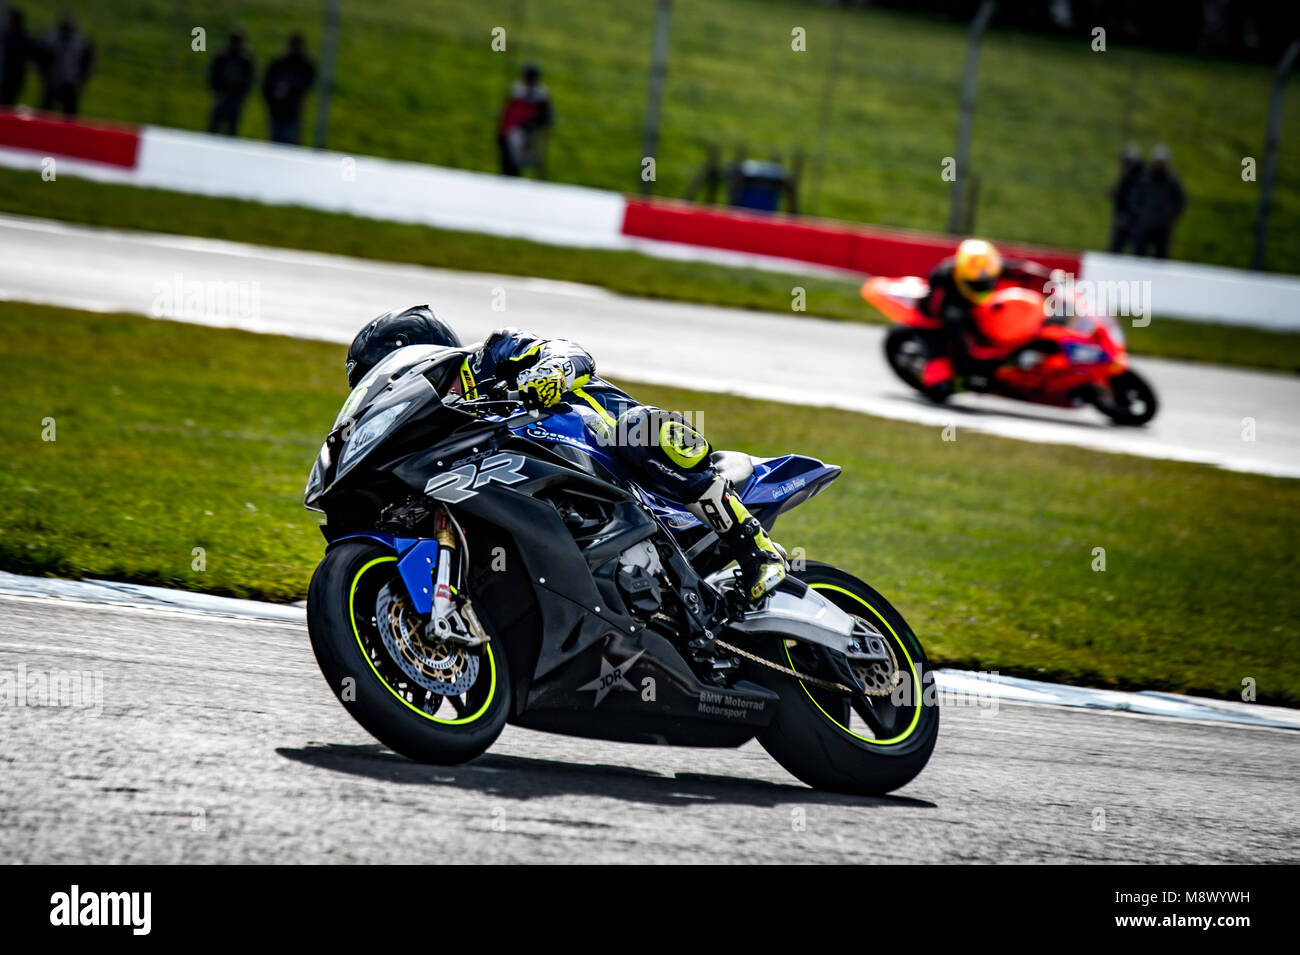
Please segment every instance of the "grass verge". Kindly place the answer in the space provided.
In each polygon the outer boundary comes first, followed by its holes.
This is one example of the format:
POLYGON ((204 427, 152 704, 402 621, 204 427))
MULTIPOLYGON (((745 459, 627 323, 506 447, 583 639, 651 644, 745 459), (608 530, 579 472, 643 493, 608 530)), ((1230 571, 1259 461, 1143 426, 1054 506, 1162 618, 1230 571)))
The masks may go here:
MULTIPOLYGON (((35 173, 0 169, 0 212, 37 216, 90 225, 207 237, 453 269, 546 277, 601 286, 622 294, 776 312, 790 310, 794 285, 805 289, 808 316, 883 324, 884 317, 860 298, 858 281, 795 275, 661 259, 630 252, 568 248, 474 233, 463 233, 354 217, 296 207, 271 207, 257 203, 100 184, 68 177, 44 184, 35 173)), ((1133 353, 1294 372, 1300 371, 1300 334, 1156 318, 1148 326, 1127 331, 1133 353)))
MULTIPOLYGON (((842 465, 845 474, 826 494, 782 519, 775 535, 787 546, 842 566, 878 586, 909 619, 937 663, 1107 687, 1156 688, 1232 697, 1252 678, 1262 701, 1300 706, 1300 663, 1292 648, 1300 617, 1295 598, 1300 482, 965 433, 955 442, 941 441, 939 430, 846 412, 800 408, 660 387, 630 386, 645 401, 701 412, 713 442, 766 455, 798 450, 842 465), (1102 547, 1106 570, 1093 570, 1102 547)), ((125 316, 104 316, 28 305, 0 304, 0 379, 6 382, 8 413, 0 422, 0 567, 18 572, 107 577, 280 601, 300 599, 322 550, 317 517, 300 506, 305 474, 343 395, 338 346, 125 316)))

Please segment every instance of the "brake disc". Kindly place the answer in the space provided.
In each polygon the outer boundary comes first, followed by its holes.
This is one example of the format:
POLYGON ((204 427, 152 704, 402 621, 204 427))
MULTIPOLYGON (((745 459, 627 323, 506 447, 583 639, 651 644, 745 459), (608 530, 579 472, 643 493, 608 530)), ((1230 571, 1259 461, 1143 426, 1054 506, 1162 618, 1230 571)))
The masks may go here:
POLYGON ((479 655, 468 652, 461 644, 425 636, 421 621, 405 594, 394 592, 391 584, 386 584, 379 592, 376 603, 376 614, 381 637, 390 656, 406 676, 425 689, 442 696, 460 696, 474 684, 479 672, 479 655))

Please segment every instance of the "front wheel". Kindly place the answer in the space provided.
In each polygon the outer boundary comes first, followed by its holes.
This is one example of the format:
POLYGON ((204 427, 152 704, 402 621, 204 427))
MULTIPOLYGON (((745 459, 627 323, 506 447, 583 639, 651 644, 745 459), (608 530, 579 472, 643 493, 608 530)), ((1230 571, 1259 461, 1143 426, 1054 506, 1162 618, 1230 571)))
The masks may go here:
POLYGON ((883 637, 891 656, 891 664, 875 664, 859 673, 869 692, 848 694, 827 687, 828 682, 843 685, 844 658, 832 659, 830 650, 795 641, 777 641, 763 653, 768 659, 812 679, 784 678, 765 668, 757 668, 753 677, 781 696, 774 722, 758 734, 759 743, 790 773, 816 789, 863 795, 881 795, 909 783, 925 767, 937 739, 939 716, 934 679, 921 645, 899 613, 879 593, 852 575, 826 564, 811 562, 797 576, 841 609, 865 623, 883 637))
POLYGON ((323 675, 344 707, 374 737, 398 753, 417 761, 440 764, 460 764, 481 755, 499 736, 510 710, 511 686, 505 652, 490 641, 477 651, 431 639, 423 632, 423 621, 410 607, 393 552, 369 541, 346 541, 331 548, 314 573, 309 589, 307 615, 311 644, 323 675))
POLYGON ((895 326, 887 333, 884 344, 885 358, 890 367, 902 381, 936 403, 943 403, 953 392, 952 382, 941 382, 927 387, 924 383, 925 370, 930 361, 943 353, 943 344, 936 334, 907 326, 895 326))
POLYGON ((1117 424, 1128 426, 1141 426, 1150 421, 1157 412, 1158 404, 1154 391, 1146 380, 1133 371, 1126 371, 1111 379, 1109 386, 1110 393, 1097 403, 1099 409, 1117 424))

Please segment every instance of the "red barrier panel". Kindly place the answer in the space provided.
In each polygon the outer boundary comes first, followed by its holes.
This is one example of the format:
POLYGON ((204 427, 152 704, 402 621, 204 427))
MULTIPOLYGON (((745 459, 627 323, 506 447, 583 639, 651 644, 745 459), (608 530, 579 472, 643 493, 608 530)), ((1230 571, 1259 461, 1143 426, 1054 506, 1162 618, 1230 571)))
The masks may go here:
POLYGON ((34 151, 43 155, 92 161, 133 169, 137 160, 140 139, 138 131, 131 127, 96 125, 66 121, 51 115, 0 110, 0 146, 34 151))
MULTIPOLYGON (((953 253, 958 240, 951 237, 792 216, 766 215, 660 200, 651 201, 628 198, 623 227, 624 235, 786 258, 868 274, 924 276, 941 259, 953 253)), ((999 243, 1005 255, 1029 258, 1051 268, 1059 268, 1078 274, 1081 254, 1064 250, 999 243)))

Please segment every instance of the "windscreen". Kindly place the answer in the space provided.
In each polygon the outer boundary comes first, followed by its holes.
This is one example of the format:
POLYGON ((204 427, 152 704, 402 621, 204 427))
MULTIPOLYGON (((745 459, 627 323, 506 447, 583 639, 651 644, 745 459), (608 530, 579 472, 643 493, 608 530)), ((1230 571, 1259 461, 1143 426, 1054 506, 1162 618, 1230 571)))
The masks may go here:
POLYGON ((453 360, 461 357, 461 351, 443 346, 421 345, 411 345, 396 349, 377 364, 357 385, 348 396, 340 409, 331 430, 336 429, 345 421, 356 416, 363 406, 384 388, 395 375, 408 371, 418 364, 442 357, 453 360))

